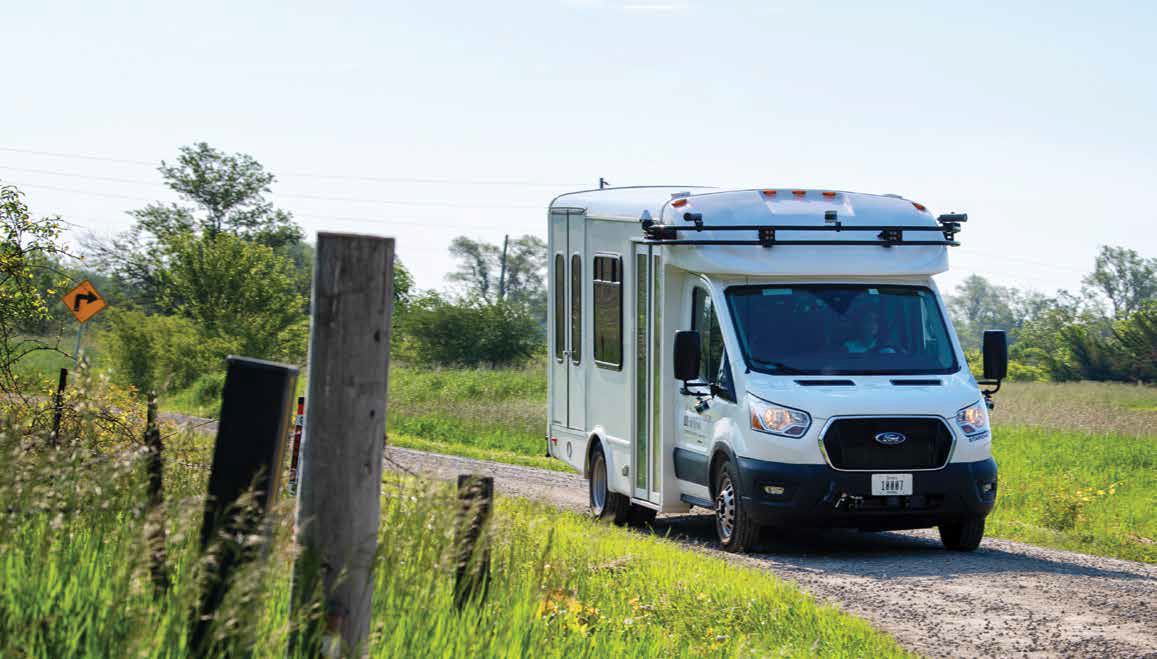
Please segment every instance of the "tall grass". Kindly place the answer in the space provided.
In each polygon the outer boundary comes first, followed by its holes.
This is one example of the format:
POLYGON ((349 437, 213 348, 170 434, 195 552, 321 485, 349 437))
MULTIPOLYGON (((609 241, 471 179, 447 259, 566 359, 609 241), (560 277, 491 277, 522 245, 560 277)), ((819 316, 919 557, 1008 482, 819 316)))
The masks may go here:
MULTIPOLYGON (((487 536, 493 555, 490 594, 458 613, 453 606, 452 548, 454 495, 449 486, 393 476, 383 486, 383 510, 376 561, 370 652, 381 657, 412 656, 898 656, 905 653, 888 637, 764 573, 680 548, 673 542, 595 523, 587 518, 521 500, 499 500, 487 536)), ((59 448, 46 448, 45 438, 24 422, 10 418, 0 425, 0 459, 7 470, 0 491, 0 656, 184 656, 190 612, 198 597, 198 582, 212 562, 199 554, 199 532, 211 438, 189 434, 168 437, 166 480, 169 564, 174 587, 156 595, 148 573, 141 452, 130 435, 114 435, 75 417, 59 448)), ((239 572, 211 630, 217 655, 285 656, 290 632, 291 501, 273 511, 274 530, 266 557, 239 572)))

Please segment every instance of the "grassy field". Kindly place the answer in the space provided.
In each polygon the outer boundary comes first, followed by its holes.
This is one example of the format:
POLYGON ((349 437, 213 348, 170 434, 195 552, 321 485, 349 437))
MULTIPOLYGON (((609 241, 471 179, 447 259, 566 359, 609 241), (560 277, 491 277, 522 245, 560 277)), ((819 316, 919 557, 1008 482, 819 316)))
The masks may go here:
MULTIPOLYGON (((1001 488, 995 513, 989 518, 989 534, 1054 547, 1157 563, 1157 388, 1107 383, 1076 383, 1007 383, 996 396, 997 408, 992 414, 995 435, 994 452, 1001 469, 1001 488)), ((541 368, 506 371, 474 370, 425 370, 399 366, 392 372, 389 414, 392 442, 403 447, 565 470, 561 462, 542 458, 546 402, 545 374, 541 368)))
MULTIPOLYGON (((595 523, 585 517, 521 500, 500 499, 488 535, 493 554, 490 596, 457 614, 452 605, 451 543, 453 498, 449 487, 392 479, 384 484, 383 513, 376 564, 372 641, 372 656, 645 656, 904 656, 891 638, 765 574, 684 549, 666 540, 595 523)), ((9 432, 0 435, 0 459, 8 473, 0 488, 6 507, 0 511, 0 656, 184 656, 185 637, 202 570, 213 558, 199 556, 197 535, 206 479, 207 439, 186 434, 169 440, 171 456, 166 473, 169 565, 175 585, 160 597, 153 596, 147 571, 140 454, 108 437, 89 438, 56 451, 27 450, 40 439, 9 432)), ((284 501, 276 513, 272 545, 267 560, 240 573, 214 623, 214 638, 229 636, 216 649, 222 655, 284 656, 289 632, 289 566, 292 561, 289 506, 284 501)))

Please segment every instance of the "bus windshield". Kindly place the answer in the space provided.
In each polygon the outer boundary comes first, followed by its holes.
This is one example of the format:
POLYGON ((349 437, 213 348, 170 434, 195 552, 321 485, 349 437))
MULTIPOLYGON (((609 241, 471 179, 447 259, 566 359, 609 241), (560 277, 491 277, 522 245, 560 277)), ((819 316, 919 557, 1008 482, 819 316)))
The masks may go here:
POLYGON ((926 287, 897 285, 819 284, 793 285, 729 286, 726 295, 744 358, 750 370, 778 375, 820 375, 948 374, 958 370, 956 357, 935 295, 926 287))

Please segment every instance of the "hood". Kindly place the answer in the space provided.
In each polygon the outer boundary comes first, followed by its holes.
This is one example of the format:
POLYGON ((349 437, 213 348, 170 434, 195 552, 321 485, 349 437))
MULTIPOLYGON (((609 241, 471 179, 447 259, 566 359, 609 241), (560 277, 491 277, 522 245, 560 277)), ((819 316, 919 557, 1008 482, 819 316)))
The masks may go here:
POLYGON ((974 403, 981 398, 977 383, 967 369, 960 369, 957 373, 948 375, 808 375, 775 376, 754 372, 747 374, 747 391, 753 395, 770 402, 806 411, 816 420, 825 420, 831 416, 882 415, 934 415, 951 419, 958 410, 974 403), (893 382, 918 381, 939 381, 939 384, 897 384, 893 382), (854 384, 834 384, 837 382, 850 382, 854 384))

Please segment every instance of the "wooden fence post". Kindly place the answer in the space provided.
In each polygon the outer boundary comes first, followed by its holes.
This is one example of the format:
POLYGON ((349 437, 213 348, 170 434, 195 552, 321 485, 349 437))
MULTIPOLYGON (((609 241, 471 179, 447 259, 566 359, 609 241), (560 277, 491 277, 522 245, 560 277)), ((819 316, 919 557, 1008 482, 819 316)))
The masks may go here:
POLYGON ((261 547, 248 541, 255 535, 266 535, 265 514, 276 503, 280 489, 289 419, 297 375, 296 367, 254 359, 230 356, 228 364, 200 540, 202 554, 213 549, 213 556, 191 624, 188 652, 195 657, 217 654, 209 634, 214 617, 230 586, 230 579, 236 567, 255 558, 261 547), (254 495, 251 504, 242 498, 251 491, 254 495))
POLYGON ((380 505, 392 301, 393 239, 361 235, 318 233, 313 285, 306 428, 300 456, 296 528, 300 550, 294 572, 293 613, 298 620, 319 603, 321 615, 305 620, 291 636, 291 651, 316 655, 323 641, 328 645, 341 642, 341 654, 360 655, 367 652, 380 505))
POLYGON ((464 474, 459 474, 458 479, 458 493, 459 507, 456 527, 455 558, 456 577, 455 586, 455 606, 460 610, 473 598, 484 599, 488 591, 490 576, 490 550, 482 536, 483 529, 491 514, 493 499, 493 478, 464 474))
POLYGON ((146 431, 143 439, 148 452, 146 467, 148 475, 148 516, 146 524, 146 541, 150 554, 150 571, 154 587, 154 594, 159 597, 170 587, 166 564, 167 559, 165 519, 163 508, 163 446, 157 420, 157 402, 155 392, 150 392, 148 398, 146 431))

